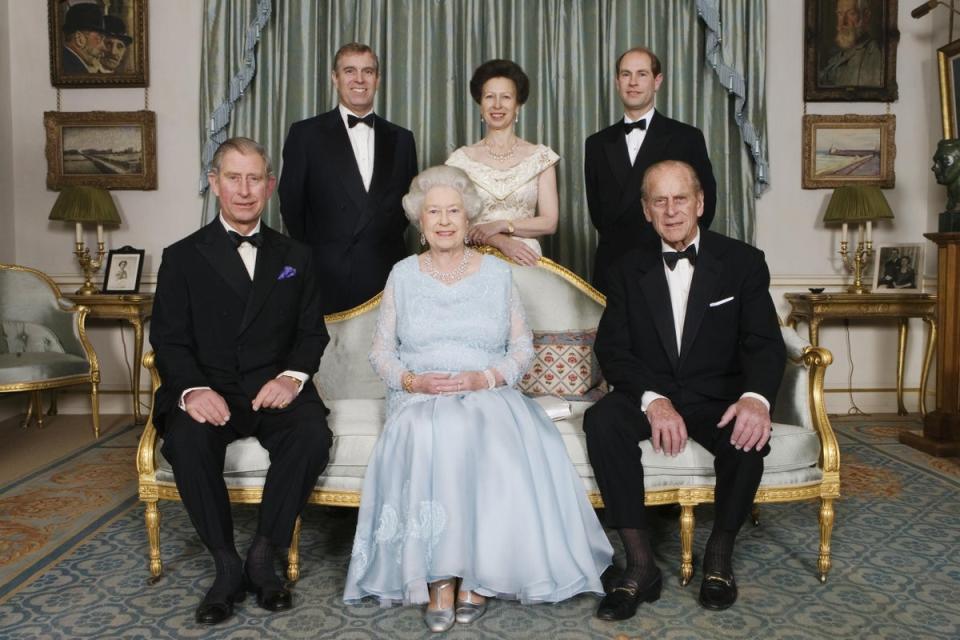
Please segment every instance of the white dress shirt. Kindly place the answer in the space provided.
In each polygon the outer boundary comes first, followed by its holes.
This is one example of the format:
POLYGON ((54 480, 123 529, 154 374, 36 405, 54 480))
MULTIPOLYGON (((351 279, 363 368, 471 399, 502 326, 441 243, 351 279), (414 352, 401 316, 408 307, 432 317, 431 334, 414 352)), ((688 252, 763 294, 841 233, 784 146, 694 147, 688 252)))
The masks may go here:
MULTIPOLYGON (((664 261, 663 267, 669 289, 677 346, 677 352, 680 353, 685 317, 694 268, 688 259, 677 260, 674 270, 670 270, 664 261)), ((650 403, 657 399, 666 397, 653 391, 645 391, 641 397, 641 409, 645 413, 650 403)), ((741 397, 753 397, 764 403, 769 411, 770 404, 768 400, 761 395, 753 392, 744 392, 741 397)), ((700 234, 698 230, 694 239, 684 250, 692 245, 696 248, 699 256, 699 248, 700 234)), ((661 239, 661 252, 671 252, 676 250, 661 239)))
MULTIPOLYGON (((243 242, 236 248, 251 279, 254 277, 258 248, 248 242, 243 242)), ((310 377, 306 374, 298 371, 286 370, 276 377, 288 376, 300 381, 300 385, 297 391, 297 396, 305 383, 310 377)), ((261 224, 259 220, 253 230, 249 233, 245 234, 241 233, 228 224, 221 212, 219 219, 224 228, 227 232, 233 231, 243 236, 249 236, 260 232, 261 224)), ((178 405, 181 410, 186 410, 185 401, 186 395, 194 390, 205 389, 209 389, 210 387, 203 386, 185 389, 182 393, 178 405)))
POLYGON ((641 147, 653 116, 656 109, 652 108, 635 121, 625 115, 623 120, 624 124, 629 124, 642 120, 646 120, 646 129, 641 131, 638 127, 634 129, 628 134, 626 134, 626 142, 629 154, 631 165, 635 164, 636 158, 641 147))
POLYGON ((354 155, 366 190, 369 191, 374 167, 374 141, 375 133, 373 128, 362 123, 358 123, 351 129, 348 124, 348 115, 353 115, 357 117, 363 117, 368 114, 355 114, 343 105, 339 104, 340 113, 349 138, 354 155))

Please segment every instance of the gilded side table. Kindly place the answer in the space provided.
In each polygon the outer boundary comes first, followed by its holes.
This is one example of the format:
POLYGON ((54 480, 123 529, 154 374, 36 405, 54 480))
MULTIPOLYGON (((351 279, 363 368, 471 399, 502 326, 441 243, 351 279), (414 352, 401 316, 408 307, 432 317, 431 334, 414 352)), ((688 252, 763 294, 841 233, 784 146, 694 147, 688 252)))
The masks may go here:
POLYGON ((818 347, 819 329, 822 322, 850 319, 894 319, 898 321, 897 396, 898 415, 908 415, 903 400, 904 365, 909 318, 920 318, 927 324, 927 339, 922 369, 919 396, 919 407, 921 414, 926 415, 926 393, 929 370, 933 355, 937 332, 936 318, 937 308, 937 298, 935 294, 925 293, 902 293, 862 294, 840 292, 836 293, 786 293, 785 297, 792 307, 785 323, 795 329, 798 321, 808 322, 810 343, 818 347))
POLYGON ((145 424, 145 418, 142 414, 140 403, 140 384, 145 322, 151 317, 154 295, 147 293, 142 294, 96 294, 90 295, 64 294, 65 297, 76 304, 84 305, 91 310, 87 318, 120 320, 128 322, 134 329, 134 357, 132 369, 131 391, 133 398, 133 411, 135 424, 145 424))

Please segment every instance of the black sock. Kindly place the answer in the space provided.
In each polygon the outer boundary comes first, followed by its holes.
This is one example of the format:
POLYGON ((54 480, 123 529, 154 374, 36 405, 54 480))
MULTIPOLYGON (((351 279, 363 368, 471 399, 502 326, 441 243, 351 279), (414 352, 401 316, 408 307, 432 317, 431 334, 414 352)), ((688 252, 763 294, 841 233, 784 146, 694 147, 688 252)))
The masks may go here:
POLYGON ((243 567, 241 559, 234 548, 218 549, 211 550, 216 568, 216 577, 208 593, 209 599, 213 601, 224 602, 232 595, 239 591, 243 583, 242 575, 243 567))
POLYGON ((626 567, 622 575, 622 580, 633 582, 642 587, 648 585, 653 579, 657 571, 649 538, 649 532, 645 529, 637 529, 621 528, 617 530, 623 545, 626 556, 626 567))
POLYGON ((737 532, 714 528, 707 542, 704 553, 704 574, 717 573, 724 577, 732 576, 732 553, 737 532))
POLYGON ((248 551, 246 558, 246 572, 251 581, 258 586, 262 587, 282 588, 283 583, 276 575, 274 569, 274 549, 272 544, 266 536, 256 535, 248 551))

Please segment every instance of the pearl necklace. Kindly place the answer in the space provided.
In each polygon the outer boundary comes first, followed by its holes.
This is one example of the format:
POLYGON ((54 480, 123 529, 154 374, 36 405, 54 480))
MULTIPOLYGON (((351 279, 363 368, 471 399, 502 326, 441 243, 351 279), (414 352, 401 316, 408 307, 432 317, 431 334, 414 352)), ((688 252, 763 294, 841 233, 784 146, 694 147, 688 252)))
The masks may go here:
POLYGON ((508 159, 514 156, 514 154, 519 142, 519 138, 514 137, 513 143, 507 151, 500 153, 494 151, 492 146, 487 138, 483 138, 483 143, 488 154, 496 160, 501 161, 508 159))
POLYGON ((428 275, 442 282, 455 282, 463 277, 474 252, 468 248, 464 250, 463 256, 458 266, 451 270, 446 272, 440 271, 434 267, 432 258, 429 252, 424 254, 424 266, 428 275))

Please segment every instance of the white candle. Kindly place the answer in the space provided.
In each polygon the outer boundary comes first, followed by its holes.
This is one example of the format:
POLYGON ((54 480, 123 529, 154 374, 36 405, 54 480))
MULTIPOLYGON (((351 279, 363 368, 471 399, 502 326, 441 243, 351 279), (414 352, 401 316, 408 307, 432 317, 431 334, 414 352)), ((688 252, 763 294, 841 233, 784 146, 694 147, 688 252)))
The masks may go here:
POLYGON ((862 223, 858 223, 857 244, 858 249, 862 245, 863 241, 863 236, 864 226, 862 223))
POLYGON ((79 221, 75 225, 75 229, 76 243, 82 243, 82 225, 79 221))
POLYGON ((868 220, 866 224, 866 240, 868 244, 872 243, 872 221, 868 220))
POLYGON ((847 242, 848 234, 848 223, 844 222, 842 225, 841 243, 842 242, 847 242))
POLYGON ((97 237, 98 245, 102 245, 103 243, 103 225, 98 223, 97 228, 97 237))

